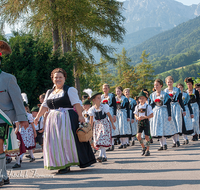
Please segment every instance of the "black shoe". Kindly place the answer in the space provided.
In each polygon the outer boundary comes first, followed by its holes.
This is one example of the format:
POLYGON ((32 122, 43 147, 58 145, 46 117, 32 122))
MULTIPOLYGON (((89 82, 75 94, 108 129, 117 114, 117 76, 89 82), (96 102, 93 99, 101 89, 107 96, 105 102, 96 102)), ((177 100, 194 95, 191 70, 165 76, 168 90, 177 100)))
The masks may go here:
POLYGON ((180 146, 180 142, 178 141, 176 143, 178 148, 180 146))
POLYGON ((107 148, 106 151, 110 151, 111 150, 109 146, 108 150, 107 148))
POLYGON ((31 162, 35 161, 35 158, 31 158, 30 161, 31 162))
POLYGON ((200 133, 199 135, 199 140, 200 138, 200 133))
POLYGON ((103 157, 102 162, 106 162, 107 160, 107 158, 103 157))
POLYGON ((196 141, 198 141, 198 135, 196 135, 196 141))
POLYGON ((130 144, 126 144, 127 147, 131 145, 130 144))
POLYGON ((167 150, 167 145, 165 144, 163 149, 166 150, 167 150))
POLYGON ((110 150, 110 151, 114 151, 114 146, 113 144, 110 150))
POLYGON ((122 146, 125 148, 127 148, 127 145, 125 144, 122 146))
POLYGON ((102 162, 103 158, 102 157, 98 157, 97 160, 98 162, 102 162))
POLYGON ((132 146, 136 145, 135 144, 135 141, 132 141, 132 146))
POLYGON ((4 185, 10 184, 10 181, 8 177, 6 180, 4 178, 4 185))
POLYGON ((142 149, 142 153, 141 154, 142 156, 145 155, 146 147, 142 149))
POLYGON ((145 154, 145 156, 150 156, 150 152, 148 150, 145 154))
POLYGON ((70 172, 70 167, 66 167, 68 168, 58 170, 58 174, 64 174, 70 172))
POLYGON ((122 145, 117 148, 119 149, 123 149, 123 145, 122 145))
POLYGON ((186 143, 187 144, 189 144, 189 140, 187 138, 186 143))
POLYGON ((152 144, 153 143, 153 139, 150 139, 150 143, 152 144))
POLYGON ((43 156, 40 158, 43 159, 43 156))
POLYGON ((4 185, 4 181, 3 178, 1 182, 0 180, 0 186, 3 186, 4 185))
POLYGON ((186 141, 183 141, 182 145, 186 145, 186 141))
POLYGON ((114 139, 114 145, 117 145, 117 139, 114 139))
POLYGON ((21 167, 21 163, 20 165, 16 163, 12 168, 20 168, 21 167))
POLYGON ((12 159, 11 157, 6 157, 6 164, 7 164, 11 163, 12 159))
POLYGON ((31 160, 31 156, 29 155, 24 156, 27 158, 30 158, 31 160))
POLYGON ((119 140, 117 141, 118 145, 121 144, 121 141, 119 140))
POLYGON ((173 144, 172 148, 176 147, 176 144, 173 144))
POLYGON ((157 150, 159 151, 164 150, 163 147, 161 147, 157 150))

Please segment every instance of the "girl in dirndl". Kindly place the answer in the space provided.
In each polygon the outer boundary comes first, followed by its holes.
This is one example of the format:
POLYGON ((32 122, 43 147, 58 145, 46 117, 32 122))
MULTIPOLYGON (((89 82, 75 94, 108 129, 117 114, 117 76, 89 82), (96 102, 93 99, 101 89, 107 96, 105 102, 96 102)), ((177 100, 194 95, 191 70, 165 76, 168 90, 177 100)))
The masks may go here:
MULTIPOLYGON (((15 133, 17 133, 18 129, 21 136, 26 149, 29 152, 30 156, 30 162, 36 161, 35 160, 35 158, 33 154, 33 150, 36 146, 35 139, 37 135, 33 122, 34 122, 32 114, 28 113, 29 108, 27 103, 25 101, 24 103, 25 109, 27 113, 27 118, 29 123, 29 127, 25 129, 25 128, 20 126, 20 129, 17 127, 15 133)), ((21 162, 23 158, 24 154, 19 155, 21 156, 17 156, 16 160, 16 164, 11 168, 20 168, 21 166, 21 162)), ((16 126, 18 126, 20 125, 16 124, 16 126)))
MULTIPOLYGON (((103 104, 108 104, 109 108, 109 111, 113 119, 114 124, 116 121, 116 102, 115 95, 113 93, 109 93, 110 87, 108 84, 104 84, 103 86, 103 90, 104 94, 101 95, 101 99, 103 104)), ((114 141, 116 134, 115 134, 116 132, 117 131, 112 129, 112 146, 107 149, 106 151, 113 151, 114 149, 114 141)), ((111 122, 110 123, 112 126, 111 122)))
POLYGON ((129 100, 123 95, 122 94, 123 90, 122 87, 118 86, 120 87, 116 87, 116 93, 117 113, 117 120, 116 129, 117 127, 116 135, 118 132, 119 138, 120 136, 121 145, 119 148, 119 149, 126 148, 127 146, 128 138, 132 136, 131 132, 130 121, 130 113, 129 100))
POLYGON ((104 162, 107 161, 106 151, 105 147, 110 147, 111 145, 111 135, 112 133, 111 128, 110 121, 112 125, 112 127, 114 130, 116 129, 113 122, 113 119, 109 111, 109 106, 106 104, 102 104, 101 101, 101 93, 94 91, 93 93, 92 91, 91 100, 92 100, 94 105, 89 109, 88 113, 90 117, 90 123, 92 127, 93 125, 93 137, 94 145, 95 147, 99 147, 100 151, 99 157, 96 159, 100 162, 104 162), (109 118, 109 120, 108 121, 107 115, 109 118))
POLYGON ((150 130, 151 136, 155 138, 159 138, 160 142, 160 148, 157 150, 167 150, 167 148, 166 137, 170 137, 177 133, 177 130, 172 120, 171 119, 171 106, 170 104, 171 100, 169 95, 165 92, 160 89, 163 87, 163 81, 160 79, 156 79, 154 83, 154 86, 155 92, 153 92, 150 96, 150 105, 152 106, 153 112, 154 117, 150 119, 150 130))
POLYGON ((189 143, 189 141, 187 135, 189 135, 193 133, 194 131, 193 129, 192 118, 194 118, 193 111, 189 101, 190 101, 190 95, 189 97, 188 93, 184 92, 183 93, 184 85, 180 83, 176 85, 178 86, 177 87, 181 90, 182 94, 182 96, 183 102, 185 106, 186 114, 184 117, 184 124, 186 125, 183 125, 183 129, 182 134, 183 132, 183 137, 184 141, 182 145, 185 145, 189 143))
POLYGON ((174 123, 174 124, 176 127, 178 134, 176 134, 172 137, 173 143, 172 149, 174 147, 179 147, 180 145, 179 138, 179 134, 183 135, 182 134, 182 129, 185 124, 183 120, 184 120, 183 117, 184 116, 186 115, 184 104, 182 100, 182 94, 179 88, 175 87, 173 87, 174 80, 173 77, 169 76, 165 79, 166 84, 169 87, 164 90, 170 96, 171 100, 171 108, 172 120, 174 123), (183 114, 182 112, 183 109, 183 114))
POLYGON ((198 141, 199 129, 199 111, 200 107, 199 96, 199 92, 195 89, 193 87, 194 82, 192 78, 190 77, 189 77, 185 79, 185 81, 187 85, 188 88, 187 93, 188 93, 190 97, 190 101, 189 101, 191 105, 193 111, 194 117, 192 120, 193 124, 193 128, 194 132, 192 141, 193 140, 194 141, 198 141))
POLYGON ((135 107, 137 104, 137 102, 132 98, 130 98, 130 88, 125 88, 123 92, 126 97, 129 101, 130 111, 130 122, 129 122, 131 127, 132 139, 132 145, 133 147, 135 143, 134 139, 137 133, 137 121, 134 116, 134 113, 133 113, 135 109, 135 107))

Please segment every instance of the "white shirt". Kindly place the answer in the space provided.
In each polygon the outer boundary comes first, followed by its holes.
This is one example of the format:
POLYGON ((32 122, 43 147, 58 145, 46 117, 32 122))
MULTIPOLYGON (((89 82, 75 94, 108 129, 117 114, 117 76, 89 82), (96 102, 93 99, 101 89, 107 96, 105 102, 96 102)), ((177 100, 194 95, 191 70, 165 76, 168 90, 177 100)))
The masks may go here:
POLYGON ((96 109, 95 106, 92 106, 88 111, 89 116, 93 116, 94 122, 95 120, 95 112, 99 112, 102 111, 102 114, 110 112, 109 111, 109 106, 106 104, 101 104, 99 109, 96 109))
MULTIPOLYGON (((77 89, 73 87, 71 87, 69 88, 67 94, 68 92, 69 99, 72 105, 72 106, 78 103, 81 105, 82 105, 80 98, 79 100, 77 89)), ((64 90, 62 90, 58 93, 51 93, 47 98, 48 90, 45 96, 44 102, 42 104, 43 107, 48 107, 47 104, 47 100, 50 99, 54 99, 59 98, 64 96, 64 90)))
MULTIPOLYGON (((40 130, 44 129, 43 128, 44 117, 42 115, 42 118, 41 116, 37 125, 34 124, 35 128, 35 130, 39 130, 39 122, 40 124, 40 130)), ((34 117, 34 119, 35 119, 35 118, 34 117)))
POLYGON ((139 104, 139 106, 136 106, 135 109, 134 114, 140 117, 143 116, 145 116, 145 112, 143 113, 139 113, 138 115, 138 109, 146 109, 147 106, 147 116, 148 116, 153 113, 152 107, 149 105, 146 104, 146 103, 143 105, 139 104))

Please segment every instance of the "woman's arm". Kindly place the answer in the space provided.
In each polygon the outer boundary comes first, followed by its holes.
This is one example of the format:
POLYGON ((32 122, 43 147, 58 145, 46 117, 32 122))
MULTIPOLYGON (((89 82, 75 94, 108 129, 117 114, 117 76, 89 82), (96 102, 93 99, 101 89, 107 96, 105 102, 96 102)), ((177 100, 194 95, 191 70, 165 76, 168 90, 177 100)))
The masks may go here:
POLYGON ((199 93, 196 89, 195 91, 196 99, 197 99, 197 103, 199 107, 199 111, 200 110, 200 106, 199 93))
POLYGON ((93 116, 90 116, 90 122, 89 122, 92 127, 93 127, 93 116))
POLYGON ((130 121, 130 110, 129 101, 127 101, 125 105, 125 107, 127 111, 127 120, 130 121))
POLYGON ((178 98, 177 98, 179 101, 179 103, 181 107, 183 110, 183 112, 185 112, 185 108, 182 98, 182 93, 179 93, 178 98))
POLYGON ((113 115, 116 116, 116 110, 117 108, 115 96, 113 94, 112 101, 112 105, 114 110, 113 111, 113 115))
POLYGON ((37 135, 34 124, 32 121, 31 123, 30 123, 33 129, 34 133, 34 136, 36 139, 37 135))
POLYGON ((112 116, 111 116, 110 112, 105 113, 107 114, 111 122, 113 130, 114 129, 115 131, 116 127, 114 125, 112 116))
POLYGON ((79 117, 79 121, 80 123, 84 123, 85 121, 84 117, 82 115, 82 108, 80 104, 78 103, 74 105, 75 108, 79 117))
POLYGON ((35 119, 34 120, 34 124, 37 125, 40 117, 43 115, 44 115, 44 113, 48 111, 48 108, 43 106, 41 106, 39 111, 35 119))
POLYGON ((16 135, 19 130, 19 127, 20 123, 18 122, 15 123, 16 127, 15 129, 15 133, 16 135))

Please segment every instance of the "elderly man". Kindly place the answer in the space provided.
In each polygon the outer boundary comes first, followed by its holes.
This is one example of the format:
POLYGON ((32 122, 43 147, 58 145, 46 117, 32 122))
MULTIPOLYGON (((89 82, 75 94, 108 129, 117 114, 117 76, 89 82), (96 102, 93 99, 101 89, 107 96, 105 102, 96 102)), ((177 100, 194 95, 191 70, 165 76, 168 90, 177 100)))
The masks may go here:
MULTIPOLYGON (((3 112, 4 113, 0 115, 0 186, 11 183, 10 182, 6 171, 6 156, 4 151, 3 148, 4 141, 7 136, 8 132, 8 126, 7 121, 3 115, 5 114, 9 117, 12 122, 15 121, 19 121, 21 126, 23 126, 27 128, 29 124, 28 123, 25 110, 23 104, 22 96, 21 95, 21 91, 14 76, 5 72, 3 72, 0 68, 0 108, 3 112)), ((2 54, 9 54, 11 53, 11 49, 9 45, 5 42, 4 41, 0 41, 0 64, 1 66, 2 58, 2 54)))

